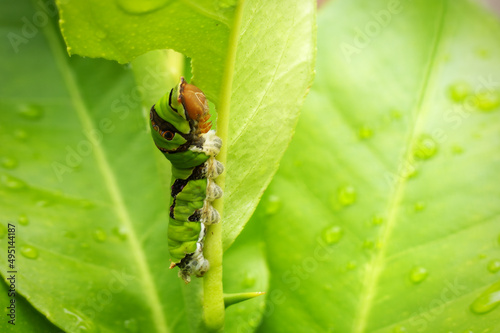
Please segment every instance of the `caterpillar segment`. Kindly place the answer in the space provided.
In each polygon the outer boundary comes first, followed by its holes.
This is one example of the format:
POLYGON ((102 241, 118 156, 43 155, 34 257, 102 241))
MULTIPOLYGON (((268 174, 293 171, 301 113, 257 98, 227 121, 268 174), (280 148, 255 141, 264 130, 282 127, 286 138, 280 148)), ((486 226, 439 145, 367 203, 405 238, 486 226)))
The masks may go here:
POLYGON ((171 259, 170 268, 179 267, 179 275, 186 283, 190 282, 191 276, 201 277, 209 270, 209 262, 203 257, 203 246, 207 226, 220 221, 220 214, 212 207, 212 202, 223 196, 223 191, 214 181, 224 170, 224 165, 215 159, 222 145, 222 141, 211 128, 210 116, 208 103, 204 94, 200 89, 181 78, 180 83, 167 94, 162 97, 150 110, 150 124, 152 137, 156 146, 172 164, 171 199, 170 203, 168 237, 168 246, 171 259))

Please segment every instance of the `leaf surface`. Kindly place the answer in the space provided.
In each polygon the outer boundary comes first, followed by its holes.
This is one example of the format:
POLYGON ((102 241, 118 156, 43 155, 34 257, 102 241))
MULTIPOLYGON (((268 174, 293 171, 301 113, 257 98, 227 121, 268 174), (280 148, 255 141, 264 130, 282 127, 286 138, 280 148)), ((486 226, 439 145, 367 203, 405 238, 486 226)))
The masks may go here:
MULTIPOLYGON (((191 319, 201 316, 196 307, 184 304, 184 296, 191 293, 169 269, 166 240, 168 195, 165 173, 170 167, 152 143, 141 108, 140 90, 145 87, 144 82, 136 84, 128 68, 109 61, 67 56, 62 38, 50 20, 55 14, 46 14, 49 20, 35 26, 35 18, 49 11, 28 1, 22 1, 15 4, 2 4, 2 30, 7 34, 11 33, 22 39, 9 39, 2 44, 0 72, 5 81, 0 87, 0 159, 0 219, 2 228, 13 222, 19 230, 16 237, 19 291, 38 313, 24 319, 35 325, 40 314, 65 331, 83 330, 105 332, 127 331, 186 332, 191 319), (37 29, 30 35, 26 34, 26 19, 37 29)), ((225 246, 229 247, 248 220, 275 171, 292 134, 300 105, 312 77, 314 4, 310 1, 286 7, 278 21, 270 13, 284 4, 248 2, 244 10, 235 55, 230 121, 229 152, 226 194, 225 246), (271 130, 276 123, 283 127, 279 134, 271 130), (263 43, 255 44, 255 38, 260 38, 263 43)), ((244 256, 252 254, 248 262, 260 266, 256 287, 267 288, 262 251, 255 251, 255 244, 245 244, 228 253, 228 261, 232 263, 224 274, 237 277, 237 272, 248 270, 248 265, 237 266, 244 256)), ((262 313, 262 301, 256 299, 228 317, 230 325, 237 326, 237 315, 259 313, 245 328, 255 328, 262 313)), ((90 22, 92 15, 113 15, 113 10, 90 12, 81 7, 79 12, 90 22)), ((155 85, 150 91, 159 91, 154 69, 141 78, 155 85)), ((61 0, 62 19, 69 23, 70 8, 61 0)), ((240 283, 227 283, 233 293, 246 287, 240 283)), ((1 256, 2 275, 7 271, 7 257, 1 256)), ((211 97, 222 93, 215 79, 211 97)), ((8 237, 2 233, 0 248, 7 248, 8 237)), ((98 48, 90 38, 88 48, 98 48)), ((190 43, 196 44, 199 36, 190 43)))
POLYGON ((241 15, 235 16, 237 5, 236 1, 209 2, 171 1, 151 1, 139 3, 127 0, 109 1, 78 1, 67 3, 63 1, 58 2, 62 18, 61 29, 71 53, 126 62, 149 50, 164 48, 171 48, 192 58, 194 81, 218 108, 222 100, 230 98, 229 112, 223 109, 221 117, 228 117, 229 129, 227 135, 222 138, 228 150, 227 158, 223 239, 225 249, 230 246, 252 214, 263 192, 277 169, 279 161, 288 145, 296 123, 300 106, 312 81, 315 51, 315 2, 310 0, 293 3, 285 1, 240 1, 241 15), (230 36, 231 31, 240 31, 236 36, 230 36))
POLYGON ((254 217, 264 227, 271 278, 268 306, 260 332, 465 332, 495 332, 500 328, 498 301, 500 234, 499 214, 500 122, 500 27, 499 20, 467 1, 445 1, 393 2, 361 1, 334 1, 323 9, 318 19, 318 52, 316 80, 308 97, 294 137, 277 173, 254 217))

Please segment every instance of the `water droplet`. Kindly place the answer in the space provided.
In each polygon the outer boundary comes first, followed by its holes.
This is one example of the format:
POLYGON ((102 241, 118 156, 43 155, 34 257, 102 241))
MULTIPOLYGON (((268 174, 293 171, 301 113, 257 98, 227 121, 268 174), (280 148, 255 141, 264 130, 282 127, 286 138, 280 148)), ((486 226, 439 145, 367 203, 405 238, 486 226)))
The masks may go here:
POLYGON ((426 207, 426 204, 424 202, 420 201, 416 203, 415 202, 414 210, 417 212, 423 211, 426 207))
POLYGON ((25 257, 31 259, 36 259, 38 256, 38 251, 33 247, 28 245, 21 247, 21 254, 25 257))
POLYGON ((450 95, 453 101, 457 102, 461 102, 465 100, 470 93, 471 89, 469 83, 463 81, 459 81, 451 85, 449 88, 450 95))
POLYGON ((420 283, 426 279, 428 275, 428 272, 426 268, 422 267, 418 266, 420 267, 415 267, 411 269, 410 274, 410 279, 413 283, 417 284, 420 283))
POLYGON ((483 259, 487 257, 487 255, 483 253, 481 253, 477 256, 481 259, 483 259))
POLYGON ((334 244, 339 242, 343 235, 343 230, 340 226, 336 225, 332 226, 330 226, 324 229, 322 233, 322 237, 325 242, 330 245, 334 244))
POLYGON ((372 219, 372 224, 375 225, 382 225, 384 221, 384 218, 380 216, 374 216, 372 219))
POLYGON ((407 327, 401 326, 396 326, 395 328, 394 326, 393 333, 403 333, 408 332, 406 328, 407 327))
POLYGON ((268 199, 265 206, 265 213, 269 215, 272 215, 277 213, 280 209, 282 205, 281 199, 277 196, 275 195, 270 195, 268 198, 268 199))
POLYGON ((485 49, 481 49, 483 48, 477 50, 477 54, 480 58, 485 59, 489 58, 490 56, 490 51, 485 49))
POLYGON ((14 132, 14 136, 17 140, 22 141, 26 140, 27 136, 28 136, 26 132, 26 131, 19 129, 14 132))
POLYGON ((251 288, 255 285, 256 281, 256 277, 252 274, 247 272, 242 282, 242 288, 246 289, 251 288))
POLYGON ((138 324, 136 319, 134 318, 123 321, 125 322, 124 323, 124 326, 127 331, 135 333, 136 332, 138 332, 138 324))
POLYGON ((373 248, 375 244, 373 240, 365 239, 362 245, 362 247, 365 249, 373 249, 373 248))
POLYGON ((29 224, 29 220, 27 216, 24 214, 23 214, 19 216, 18 221, 20 224, 25 226, 29 224))
POLYGON ((19 114, 26 118, 34 120, 36 120, 40 119, 43 115, 43 109, 40 105, 34 104, 24 104, 19 106, 19 114))
POLYGON ((357 265, 356 261, 349 261, 346 266, 347 269, 350 270, 354 270, 357 266, 357 265))
POLYGON ((436 141, 430 136, 426 135, 422 135, 417 141, 414 147, 413 152, 415 157, 422 160, 426 160, 432 157, 437 153, 438 149, 438 145, 436 141))
POLYGON ((499 271, 500 271, 500 260, 491 260, 488 264, 487 268, 491 273, 495 273, 499 271))
POLYGON ((455 144, 452 148, 452 153, 456 154, 458 155, 463 153, 464 151, 463 147, 456 145, 455 144))
POLYGON ((116 0, 120 9, 130 14, 135 14, 137 15, 149 13, 157 10, 161 8, 166 5, 170 1, 166 0, 145 0, 139 2, 134 0, 116 0))
POLYGON ((85 242, 83 242, 80 244, 82 248, 87 249, 85 248, 89 248, 89 244, 85 242))
POLYGON ((40 200, 35 203, 35 204, 37 207, 41 207, 42 208, 47 207, 51 205, 51 201, 47 200, 40 200))
POLYGON ((0 178, 1 181, 7 188, 15 190, 21 189, 26 187, 26 184, 21 180, 15 177, 5 174, 1 175, 0 178))
POLYGON ((124 226, 118 226, 120 227, 115 227, 112 229, 112 233, 121 240, 126 240, 128 235, 128 231, 126 227, 124 226))
POLYGON ((488 288, 474 300, 470 307, 473 312, 477 314, 484 314, 491 311, 495 308, 500 304, 500 281, 498 281, 492 285, 488 288))
POLYGON ((64 234, 64 236, 70 239, 75 239, 77 236, 75 232, 71 231, 66 231, 64 234))
POLYGON ((71 55, 72 48, 69 46, 68 45, 67 50, 68 54, 71 55))
POLYGON ((105 231, 103 229, 99 228, 93 232, 93 236, 95 240, 99 242, 103 242, 107 239, 107 235, 105 231))
POLYGON ((102 40, 103 39, 107 37, 107 33, 105 31, 101 30, 97 30, 96 32, 96 36, 97 38, 102 40))
POLYGON ((367 139, 372 137, 373 135, 373 129, 372 129, 365 125, 363 125, 358 131, 358 137, 361 139, 367 139))
POLYGON ((13 169, 17 167, 18 163, 16 159, 10 157, 6 157, 2 158, 1 166, 7 169, 13 169))
POLYGON ((488 112, 493 110, 499 107, 500 105, 500 93, 497 91, 484 91, 477 94, 475 99, 477 108, 482 111, 488 112))
POLYGON ((391 118, 395 120, 398 120, 402 118, 402 113, 398 110, 392 110, 390 116, 391 114, 391 118))
POLYGON ((338 199, 343 206, 347 206, 353 204, 356 200, 357 193, 356 192, 355 188, 351 186, 344 186, 338 189, 338 199))

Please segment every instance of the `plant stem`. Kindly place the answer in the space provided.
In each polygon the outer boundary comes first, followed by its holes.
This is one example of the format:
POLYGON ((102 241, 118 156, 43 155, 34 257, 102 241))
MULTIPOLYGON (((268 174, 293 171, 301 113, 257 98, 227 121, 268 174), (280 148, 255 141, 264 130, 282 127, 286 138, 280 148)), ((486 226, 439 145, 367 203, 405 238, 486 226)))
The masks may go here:
MULTIPOLYGON (((204 254, 210 263, 210 268, 204 278, 204 300, 203 304, 204 316, 204 321, 207 329, 211 331, 218 331, 223 328, 225 311, 222 283, 222 257, 223 253, 222 242, 222 228, 223 220, 221 223, 210 226, 207 233, 204 249, 204 254)), ((232 87, 237 48, 240 35, 240 29, 244 4, 245 0, 240 0, 237 6, 236 11, 231 30, 228 51, 227 55, 218 111, 217 128, 217 135, 223 140, 223 145, 217 159, 225 165, 227 160, 228 134, 232 87)), ((214 208, 223 216, 224 201, 223 198, 214 201, 214 208)), ((225 179, 226 171, 216 179, 216 182, 223 190, 225 186, 225 179)))

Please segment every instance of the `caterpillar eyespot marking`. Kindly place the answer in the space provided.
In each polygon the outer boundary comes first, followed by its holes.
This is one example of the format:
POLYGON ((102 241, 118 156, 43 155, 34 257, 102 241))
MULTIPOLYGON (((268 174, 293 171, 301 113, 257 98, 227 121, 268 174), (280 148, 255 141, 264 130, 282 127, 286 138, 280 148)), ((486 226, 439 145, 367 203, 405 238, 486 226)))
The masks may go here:
POLYGON ((171 199, 169 213, 168 244, 171 261, 170 268, 179 267, 179 276, 188 284, 193 276, 202 277, 209 270, 209 262, 203 257, 203 247, 207 226, 220 221, 220 215, 217 210, 212 207, 212 202, 223 196, 223 191, 214 181, 224 170, 223 164, 215 159, 222 146, 222 141, 211 128, 210 116, 208 102, 203 92, 193 84, 187 84, 182 76, 179 84, 168 93, 163 96, 150 110, 150 121, 151 135, 156 146, 172 164, 171 199))

